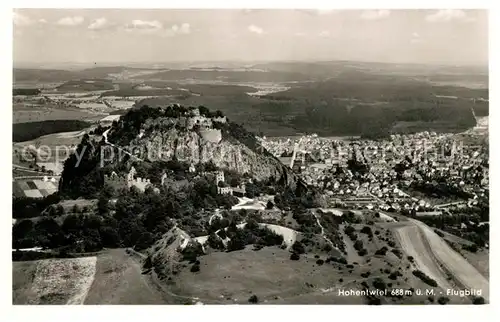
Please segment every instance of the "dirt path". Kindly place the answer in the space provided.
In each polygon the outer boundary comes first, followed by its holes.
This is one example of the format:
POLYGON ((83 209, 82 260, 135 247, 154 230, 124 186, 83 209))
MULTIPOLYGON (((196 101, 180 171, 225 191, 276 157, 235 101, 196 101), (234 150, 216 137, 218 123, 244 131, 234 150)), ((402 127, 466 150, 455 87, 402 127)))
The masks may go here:
POLYGON ((110 129, 108 129, 102 135, 105 141, 105 143, 113 147, 114 147, 123 152, 131 157, 136 159, 137 160, 144 162, 144 160, 132 154, 121 147, 114 144, 108 141, 108 136, 107 136, 110 129))
MULTIPOLYGON (((152 269, 147 275, 143 275, 145 279, 149 286, 156 290, 161 292, 165 298, 165 296, 170 297, 169 304, 189 303, 193 303, 197 301, 197 304, 205 304, 199 300, 201 299, 193 297, 180 295, 173 292, 169 290, 165 284, 161 281, 156 273, 152 269)), ((136 261, 141 261, 145 259, 146 255, 140 253, 132 249, 128 249, 132 258, 135 258, 136 261)), ((202 299, 206 302, 209 302, 213 300, 202 299)))
POLYGON ((321 235, 330 245, 333 249, 338 249, 334 244, 325 234, 325 230, 320 221, 317 213, 315 212, 313 212, 313 216, 314 215, 318 225, 321 229, 321 235))

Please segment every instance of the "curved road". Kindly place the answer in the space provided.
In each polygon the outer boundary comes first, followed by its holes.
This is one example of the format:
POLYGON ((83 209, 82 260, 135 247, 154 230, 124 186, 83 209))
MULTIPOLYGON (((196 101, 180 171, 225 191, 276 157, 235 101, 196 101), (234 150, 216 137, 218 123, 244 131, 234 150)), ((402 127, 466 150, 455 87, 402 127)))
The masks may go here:
POLYGON ((410 225, 397 228, 396 233, 403 249, 407 255, 413 256, 415 264, 417 268, 435 280, 443 290, 454 289, 459 290, 448 281, 448 274, 452 275, 457 284, 460 289, 478 290, 482 290, 481 296, 489 303, 489 281, 475 268, 464 258, 450 247, 445 241, 434 232, 432 228, 417 220, 409 219, 410 225))
POLYGON ((59 178, 62 176, 45 175, 40 176, 40 175, 38 176, 22 176, 14 177, 12 178, 16 180, 27 179, 43 179, 45 177, 55 178, 59 178))
POLYGON ((105 143, 113 147, 115 147, 121 151, 122 151, 131 157, 132 157, 140 161, 144 161, 144 160, 134 155, 122 148, 108 141, 108 139, 107 135, 110 130, 109 128, 108 130, 104 131, 102 136, 104 137, 105 141, 105 143))

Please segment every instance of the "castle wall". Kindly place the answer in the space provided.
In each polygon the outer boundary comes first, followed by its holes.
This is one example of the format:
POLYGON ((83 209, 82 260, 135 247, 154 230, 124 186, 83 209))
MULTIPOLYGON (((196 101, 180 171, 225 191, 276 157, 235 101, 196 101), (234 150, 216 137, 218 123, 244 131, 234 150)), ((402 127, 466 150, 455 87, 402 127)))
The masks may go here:
POLYGON ((200 134, 203 139, 208 142, 214 143, 218 143, 221 141, 222 137, 221 131, 218 129, 200 129, 200 134))
POLYGON ((160 118, 152 119, 147 119, 145 122, 143 128, 148 129, 158 125, 162 128, 168 128, 177 123, 177 120, 171 118, 163 117, 158 117, 160 118))
POLYGON ((203 116, 193 116, 188 119, 187 126, 190 129, 194 127, 196 125, 207 127, 212 127, 212 123, 211 119, 209 119, 203 116))
POLYGON ((141 181, 133 180, 135 181, 131 182, 131 186, 138 188, 141 192, 144 192, 149 185, 152 185, 149 182, 145 181, 141 181))
POLYGON ((233 191, 231 187, 218 187, 218 193, 221 194, 228 194, 232 195, 233 193, 233 191))
POLYGON ((126 189, 128 188, 127 181, 126 179, 121 177, 115 176, 105 176, 105 184, 109 185, 115 189, 116 190, 126 189))
POLYGON ((214 122, 225 123, 227 122, 227 118, 224 116, 222 117, 217 117, 213 118, 213 120, 214 122))

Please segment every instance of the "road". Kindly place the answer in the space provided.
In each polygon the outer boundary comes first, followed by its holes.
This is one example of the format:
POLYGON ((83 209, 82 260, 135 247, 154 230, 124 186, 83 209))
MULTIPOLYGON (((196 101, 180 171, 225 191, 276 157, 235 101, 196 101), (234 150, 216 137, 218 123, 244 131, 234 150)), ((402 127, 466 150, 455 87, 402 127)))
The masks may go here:
POLYGON ((387 203, 381 199, 377 196, 371 192, 368 192, 369 195, 377 200, 379 203, 383 204, 387 203))
POLYGON ((450 206, 463 204, 467 204, 467 201, 460 201, 456 202, 448 203, 445 204, 435 205, 436 208, 442 208, 450 206))
POLYGON ((144 161, 144 160, 132 154, 121 147, 118 146, 110 142, 109 143, 108 136, 107 136, 110 129, 104 131, 102 136, 103 136, 104 139, 106 144, 107 144, 118 149, 131 157, 136 159, 140 161, 144 161))
POLYGON ((446 272, 442 269, 437 261, 434 257, 419 228, 413 225, 408 225, 396 229, 396 234, 401 244, 403 251, 409 256, 413 257, 416 268, 423 272, 428 276, 432 278, 437 282, 438 286, 444 289, 449 289, 453 287, 447 280, 446 272))
POLYGON ((108 130, 104 131, 102 135, 104 139, 106 144, 110 144, 108 145, 114 146, 113 144, 109 143, 108 138, 107 136, 109 131, 110 131, 110 129, 106 129, 108 130))
POLYGON ((25 176, 13 177, 14 180, 18 180, 35 179, 43 179, 45 177, 56 178, 60 178, 60 176, 52 176, 46 175, 40 176, 41 175, 37 176, 25 176))
POLYGON ((478 270, 471 265, 468 261, 455 251, 440 237, 429 227, 423 223, 417 220, 409 219, 408 225, 400 227, 396 229, 396 234, 401 244, 403 251, 408 255, 414 257, 414 262, 416 267, 427 275, 434 279, 443 290, 452 289, 465 289, 482 290, 482 296, 488 303, 489 299, 489 281, 482 276, 478 270))
POLYGON ((423 233, 430 246, 431 251, 438 261, 444 265, 445 267, 464 288, 471 289, 481 289, 484 297, 487 302, 489 299, 489 281, 481 275, 479 271, 470 264, 467 260, 454 250, 428 226, 417 220, 410 219, 423 233))
POLYGON ((20 169, 26 171, 32 172, 39 173, 39 172, 28 167, 18 165, 14 164, 11 166, 15 169, 20 169))

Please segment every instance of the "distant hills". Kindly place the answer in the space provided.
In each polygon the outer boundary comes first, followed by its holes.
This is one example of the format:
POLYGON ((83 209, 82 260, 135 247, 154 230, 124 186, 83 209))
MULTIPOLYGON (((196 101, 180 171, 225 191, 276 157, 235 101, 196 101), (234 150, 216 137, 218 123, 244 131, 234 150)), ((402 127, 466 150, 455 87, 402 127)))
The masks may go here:
POLYGON ((13 78, 14 82, 63 82, 69 80, 76 79, 80 78, 78 72, 66 71, 67 70, 46 69, 48 70, 40 69, 13 69, 13 78))
POLYGON ((234 121, 243 124, 248 129, 267 135, 292 135, 296 133, 317 133, 323 135, 359 135, 397 131, 435 130, 449 132, 462 131, 476 125, 471 111, 472 107, 477 116, 488 116, 489 110, 488 70, 480 67, 432 66, 413 64, 395 64, 342 61, 325 62, 280 62, 258 63, 251 65, 207 65, 197 64, 189 66, 178 65, 171 69, 159 68, 116 66, 101 66, 72 71, 51 69, 46 70, 26 69, 14 69, 14 82, 61 82, 61 92, 71 92, 73 88, 88 90, 107 90, 101 96, 139 96, 154 97, 150 102, 179 103, 188 106, 202 105, 219 109, 234 121), (251 86, 263 85, 272 92, 272 88, 286 88, 269 94, 257 96, 247 95, 259 91, 251 86))
POLYGON ((74 80, 99 78, 101 79, 110 78, 110 75, 123 73, 126 72, 138 72, 148 69, 132 68, 121 66, 112 66, 110 67, 98 67, 85 69, 76 71, 72 71, 56 69, 25 69, 15 68, 13 71, 13 76, 14 82, 21 82, 25 81, 34 82, 64 82, 74 80))
POLYGON ((151 67, 121 66, 100 66, 76 70, 54 69, 34 69, 14 68, 14 81, 61 82, 85 78, 111 78, 115 75, 123 74, 137 80, 179 80, 183 79, 216 80, 223 80, 233 82, 284 82, 324 80, 336 77, 342 73, 348 73, 401 76, 413 76, 419 80, 454 81, 466 79, 477 82, 481 82, 486 88, 488 83, 488 68, 479 67, 436 66, 432 65, 374 63, 343 61, 333 61, 329 62, 279 62, 259 63, 251 65, 238 65, 234 63, 230 65, 214 63, 210 65, 196 64, 151 65, 151 67))

